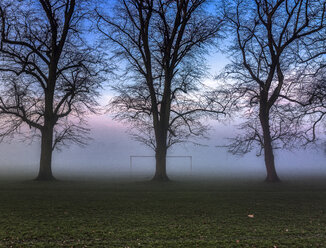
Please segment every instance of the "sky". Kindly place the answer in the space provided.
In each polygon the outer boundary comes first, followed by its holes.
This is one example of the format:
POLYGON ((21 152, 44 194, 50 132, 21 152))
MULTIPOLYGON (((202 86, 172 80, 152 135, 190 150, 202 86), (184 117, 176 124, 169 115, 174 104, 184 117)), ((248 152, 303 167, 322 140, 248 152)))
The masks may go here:
MULTIPOLYGON (((127 127, 111 118, 108 114, 89 116, 90 135, 91 139, 87 147, 80 147, 74 144, 60 152, 55 151, 53 155, 53 170, 54 176, 60 179, 75 179, 96 180, 101 179, 106 180, 124 178, 149 179, 154 175, 154 158, 133 158, 132 169, 130 169, 130 156, 154 156, 154 151, 132 140, 127 131, 127 127)), ((187 144, 176 145, 170 150, 168 155, 177 156, 192 156, 192 171, 190 167, 189 157, 181 158, 168 158, 167 167, 167 173, 172 179, 184 176, 216 178, 226 178, 237 179, 251 177, 262 181, 266 175, 263 157, 256 157, 255 152, 240 157, 229 154, 225 148, 216 147, 226 143, 228 138, 233 136, 236 129, 232 123, 221 123, 211 120, 210 140, 202 140, 202 146, 187 144)), ((0 180, 11 178, 33 179, 37 175, 39 166, 40 142, 36 141, 32 144, 15 139, 9 143, 0 143, 0 180)), ((290 152, 277 150, 275 154, 277 170, 281 179, 285 179, 295 176, 326 176, 325 152, 316 150, 299 150, 290 152)), ((226 56, 218 52, 209 54, 208 61, 210 67, 211 77, 207 79, 209 84, 214 84, 213 78, 223 67, 227 62, 226 56)), ((102 102, 106 101, 112 93, 108 90, 103 91, 102 102)))
MULTIPOLYGON (((60 178, 96 179, 101 178, 105 179, 112 178, 141 178, 145 179, 153 177, 155 164, 152 157, 140 158, 133 158, 132 168, 130 170, 130 156, 154 156, 154 151, 131 139, 127 131, 128 127, 114 120, 107 114, 93 115, 88 118, 91 131, 90 135, 91 139, 86 147, 80 147, 76 145, 72 145, 59 152, 55 151, 53 155, 53 172, 55 177, 60 178)), ((226 143, 226 139, 234 136, 236 129, 233 123, 221 123, 212 120, 209 135, 210 139, 203 139, 200 146, 186 143, 174 146, 169 150, 168 155, 175 156, 192 156, 192 170, 190 166, 189 157, 177 158, 168 158, 167 165, 167 171, 169 178, 184 176, 222 178, 244 178, 249 177, 263 180, 266 174, 263 157, 257 157, 254 152, 240 157, 229 154, 225 148, 217 147, 226 143)), ((39 168, 40 146, 40 140, 33 143, 19 141, 19 136, 9 143, 0 143, 0 180, 13 177, 31 179, 36 177, 39 168)), ((319 176, 326 177, 326 153, 321 150, 311 150, 275 151, 276 168, 281 179, 297 176, 319 176)), ((216 83, 213 78, 221 71, 228 61, 226 55, 218 51, 209 53, 207 60, 210 70, 210 76, 205 83, 212 86, 216 83)), ((102 92, 102 102, 105 106, 113 92, 107 89, 102 92)))

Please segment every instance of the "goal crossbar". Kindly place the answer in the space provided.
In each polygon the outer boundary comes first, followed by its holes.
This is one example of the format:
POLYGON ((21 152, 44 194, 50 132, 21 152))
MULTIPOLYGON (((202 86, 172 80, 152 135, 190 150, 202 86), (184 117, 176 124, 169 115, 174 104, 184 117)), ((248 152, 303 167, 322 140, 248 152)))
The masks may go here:
MULTIPOLYGON (((189 158, 190 160, 190 174, 192 174, 192 169, 193 165, 192 160, 192 156, 182 156, 173 155, 169 156, 166 156, 166 158, 189 158)), ((135 158, 155 158, 155 156, 143 155, 145 156, 139 155, 130 155, 130 173, 132 170, 132 159, 135 158)))

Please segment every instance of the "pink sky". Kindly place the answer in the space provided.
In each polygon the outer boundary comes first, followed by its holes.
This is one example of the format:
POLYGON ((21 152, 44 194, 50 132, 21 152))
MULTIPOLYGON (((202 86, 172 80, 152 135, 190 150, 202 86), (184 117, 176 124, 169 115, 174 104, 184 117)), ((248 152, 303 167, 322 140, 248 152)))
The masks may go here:
MULTIPOLYGON (((91 178, 95 176, 108 177, 118 174, 124 175, 128 175, 129 171, 129 155, 153 155, 153 151, 130 139, 129 135, 125 133, 126 129, 122 124, 112 120, 106 115, 90 117, 91 137, 93 138, 87 147, 83 148, 73 145, 69 148, 61 152, 54 152, 53 165, 54 174, 59 177, 82 175, 86 178, 91 178)), ((189 144, 176 146, 170 151, 170 155, 188 155, 193 157, 193 175, 200 175, 204 174, 217 176, 238 177, 254 174, 258 178, 264 178, 265 172, 263 157, 257 157, 253 154, 249 154, 242 157, 235 157, 227 153, 223 148, 215 148, 226 141, 223 138, 229 137, 233 130, 231 126, 225 126, 216 122, 212 122, 213 126, 209 140, 203 140, 203 144, 208 146, 196 146, 189 144)), ((39 143, 37 142, 31 145, 14 141, 10 144, 4 143, 0 145, 0 178, 17 173, 17 174, 33 178, 37 173, 39 157, 39 143)), ((281 177, 286 177, 292 173, 296 175, 326 175, 326 165, 324 161, 325 155, 321 152, 305 150, 306 151, 286 152, 276 151, 276 164, 281 177)), ((170 167, 170 172, 177 171, 187 174, 189 171, 189 162, 185 159, 169 159, 171 160, 168 164, 168 172, 170 167)), ((151 173, 154 169, 153 159, 149 158, 147 159, 139 159, 134 161, 134 172, 147 171, 146 173, 151 173)))

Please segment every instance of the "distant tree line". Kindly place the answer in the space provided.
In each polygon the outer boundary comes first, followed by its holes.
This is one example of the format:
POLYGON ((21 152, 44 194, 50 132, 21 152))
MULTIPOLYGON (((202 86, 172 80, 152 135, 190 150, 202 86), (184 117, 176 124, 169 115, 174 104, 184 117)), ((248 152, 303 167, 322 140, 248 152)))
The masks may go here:
POLYGON ((234 154, 244 154, 258 148, 257 155, 264 155, 267 174, 266 182, 279 182, 274 159, 275 148, 289 149, 314 143, 324 130, 326 110, 326 42, 325 14, 326 0, 229 0, 219 1, 197 0, 117 0, 113 2, 78 0, 28 0, 18 1, 2 0, 0 6, 0 139, 23 133, 28 139, 39 137, 41 141, 40 169, 36 180, 54 180, 51 163, 53 150, 72 143, 86 144, 88 130, 85 116, 90 113, 96 113, 99 106, 97 99, 106 80, 116 94, 110 101, 110 110, 118 120, 126 122, 131 128, 131 137, 155 150, 156 170, 153 180, 169 181, 166 171, 166 157, 168 149, 175 144, 195 140, 206 135, 209 127, 205 122, 206 118, 221 119, 237 115, 244 119, 239 136, 233 137, 227 149, 234 154), (226 46, 231 61, 218 77, 214 88, 206 86, 202 81, 209 76, 205 58, 212 51, 216 51, 226 46))

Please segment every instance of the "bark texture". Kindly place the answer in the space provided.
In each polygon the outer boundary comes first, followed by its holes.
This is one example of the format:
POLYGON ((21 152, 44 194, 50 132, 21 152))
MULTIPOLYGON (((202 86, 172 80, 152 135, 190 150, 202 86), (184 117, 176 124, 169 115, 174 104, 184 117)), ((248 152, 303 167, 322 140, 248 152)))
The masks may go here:
POLYGON ((260 116, 260 120, 263 131, 264 145, 264 158, 266 169, 267 175, 265 181, 268 182, 279 182, 280 180, 277 174, 275 167, 275 162, 273 148, 272 143, 272 139, 270 130, 269 119, 269 114, 267 113, 261 112, 260 116))
POLYGON ((38 175, 36 179, 38 181, 50 181, 55 180, 55 179, 52 173, 52 154, 53 148, 52 150, 53 140, 53 128, 49 127, 48 129, 44 128, 42 132, 41 148, 40 165, 39 171, 38 175))

